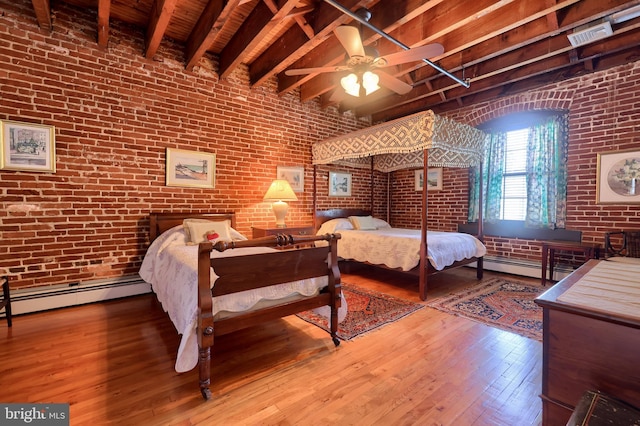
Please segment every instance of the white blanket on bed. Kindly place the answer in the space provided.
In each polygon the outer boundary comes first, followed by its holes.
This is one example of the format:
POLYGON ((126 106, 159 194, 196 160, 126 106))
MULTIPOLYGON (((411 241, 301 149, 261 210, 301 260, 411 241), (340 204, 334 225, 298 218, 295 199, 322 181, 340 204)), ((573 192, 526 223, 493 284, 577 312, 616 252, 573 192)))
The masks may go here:
MULTIPOLYGON (((396 228, 383 228, 375 230, 339 230, 341 238, 338 242, 338 254, 340 258, 381 265, 385 265, 391 268, 399 268, 405 271, 411 270, 419 264, 419 255, 421 235, 421 230, 396 228)), ((469 234, 451 232, 427 231, 427 252, 429 261, 436 270, 441 270, 455 262, 474 257, 480 257, 486 255, 486 247, 476 238, 469 234)))
MULTIPOLYGON (((162 234, 150 246, 143 260, 139 273, 142 279, 151 285, 164 309, 168 314, 178 333, 182 335, 175 366, 177 373, 192 370, 198 363, 198 351, 196 330, 197 318, 197 245, 186 245, 186 237, 182 224, 162 234)), ((319 289, 327 285, 327 276, 277 285, 254 290, 241 292, 213 298, 213 315, 222 312, 241 312, 249 310, 261 301, 275 300, 298 294, 305 296, 316 295, 319 289)), ((229 250, 222 252, 212 251, 212 257, 222 257, 244 255, 268 252, 276 249, 261 247, 254 247, 229 250)), ((339 316, 339 322, 347 315, 346 302, 343 296, 339 316)), ((319 314, 329 316, 329 308, 317 310, 319 314)), ((218 276, 212 271, 212 287, 218 276)))

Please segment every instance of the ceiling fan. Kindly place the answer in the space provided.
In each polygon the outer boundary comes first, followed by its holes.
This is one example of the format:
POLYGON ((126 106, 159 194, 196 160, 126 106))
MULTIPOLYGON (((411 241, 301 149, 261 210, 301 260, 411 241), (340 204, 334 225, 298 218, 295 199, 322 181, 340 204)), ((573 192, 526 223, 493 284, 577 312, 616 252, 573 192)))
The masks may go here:
MULTIPOLYGON (((361 36, 362 28, 348 25, 343 25, 334 29, 334 33, 340 43, 346 51, 346 59, 344 65, 286 70, 285 74, 290 76, 323 73, 342 73, 346 75, 341 78, 341 84, 347 94, 357 97, 365 96, 380 88, 379 84, 401 95, 409 92, 414 87, 386 72, 382 69, 406 63, 418 61, 440 55, 445 51, 441 44, 430 44, 386 55, 380 56, 375 48, 363 45, 361 36)), ((357 13, 363 20, 368 21, 372 14, 366 9, 360 9, 357 13)))

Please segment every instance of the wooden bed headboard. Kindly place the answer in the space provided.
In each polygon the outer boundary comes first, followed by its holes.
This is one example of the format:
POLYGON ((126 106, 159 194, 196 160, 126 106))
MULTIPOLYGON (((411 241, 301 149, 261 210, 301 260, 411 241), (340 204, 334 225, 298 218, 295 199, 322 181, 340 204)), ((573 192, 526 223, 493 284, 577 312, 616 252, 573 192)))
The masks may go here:
POLYGON ((164 213, 152 212, 149 215, 150 221, 149 234, 150 242, 154 241, 162 233, 178 225, 182 224, 184 219, 188 218, 203 219, 218 221, 229 220, 232 228, 236 227, 235 213, 231 212, 215 213, 173 212, 164 213))
POLYGON ((318 210, 315 213, 314 224, 316 232, 320 228, 323 223, 328 221, 332 219, 341 218, 346 218, 350 216, 366 216, 371 215, 371 211, 362 209, 340 209, 318 210))

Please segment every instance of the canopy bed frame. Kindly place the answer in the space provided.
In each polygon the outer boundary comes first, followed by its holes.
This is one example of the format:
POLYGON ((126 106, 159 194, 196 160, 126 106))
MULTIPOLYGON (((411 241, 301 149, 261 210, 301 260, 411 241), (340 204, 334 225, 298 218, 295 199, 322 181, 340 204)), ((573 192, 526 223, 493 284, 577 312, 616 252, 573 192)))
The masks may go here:
MULTIPOLYGON (((315 181, 318 165, 341 165, 358 168, 370 168, 373 176, 374 171, 389 173, 397 170, 422 168, 425 179, 428 174, 428 167, 481 167, 487 138, 485 133, 475 128, 438 116, 429 110, 396 120, 316 143, 312 147, 315 181)), ((419 277, 419 295, 422 301, 427 299, 427 276, 433 272, 427 259, 427 248, 428 186, 425 182, 422 189, 420 260, 417 270, 413 270, 419 277)), ((349 210, 335 209, 320 213, 317 208, 317 189, 314 193, 314 225, 317 230, 324 221, 348 214, 349 210)), ((481 257, 458 262, 450 267, 477 262, 477 274, 479 280, 483 276, 483 259, 481 257)), ((482 215, 482 208, 479 209, 478 233, 476 237, 483 242, 482 215)), ((371 206, 369 212, 374 212, 372 183, 371 206)), ((482 206, 482 192, 480 190, 479 205, 482 206)))
MULTIPOLYGON (((210 377, 211 350, 215 337, 270 320, 325 306, 329 307, 330 336, 337 347, 340 342, 336 336, 338 324, 338 310, 341 305, 340 273, 337 262, 336 245, 339 235, 301 236, 280 234, 251 240, 209 243, 200 243, 197 247, 197 312, 196 329, 198 352, 199 384, 202 395, 207 400, 211 398, 210 377), (319 277, 326 278, 328 285, 312 296, 290 295, 281 300, 273 300, 244 312, 240 312, 219 316, 213 312, 213 298, 301 280, 317 279, 319 277), (226 250, 250 247, 280 247, 288 250, 270 250, 261 253, 224 256, 211 256, 212 251, 222 252, 226 250), (315 241, 327 242, 321 247, 313 247, 315 241), (215 285, 211 285, 211 272, 216 274, 215 285), (306 247, 295 249, 299 244, 306 247)), ((197 214, 183 213, 150 213, 150 237, 151 243, 163 233, 183 223, 184 219, 205 219, 215 221, 227 220, 234 226, 236 216, 232 213, 197 214)), ((172 286, 181 285, 176 281, 172 286)))

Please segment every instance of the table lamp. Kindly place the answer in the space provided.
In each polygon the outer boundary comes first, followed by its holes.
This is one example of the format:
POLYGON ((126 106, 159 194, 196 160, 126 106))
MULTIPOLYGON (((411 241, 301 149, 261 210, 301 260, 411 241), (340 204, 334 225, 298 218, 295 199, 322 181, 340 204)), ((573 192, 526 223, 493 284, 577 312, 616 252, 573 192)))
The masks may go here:
POLYGON ((276 227, 285 229, 286 225, 284 220, 288 209, 288 205, 285 201, 297 201, 297 197, 287 180, 281 179, 277 179, 272 182, 263 199, 263 201, 273 201, 272 207, 276 220, 276 227))

